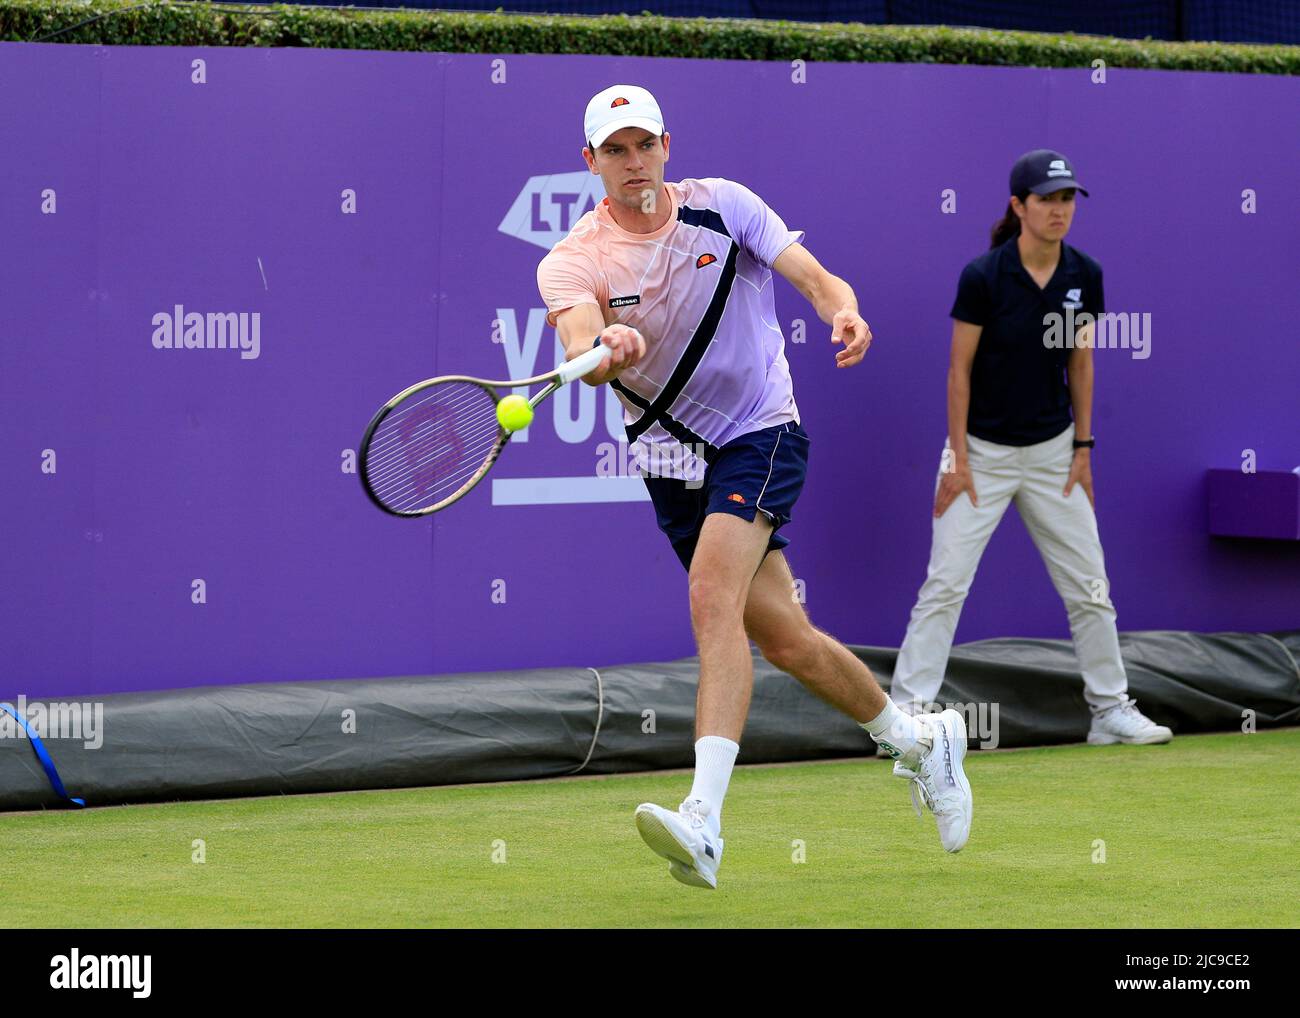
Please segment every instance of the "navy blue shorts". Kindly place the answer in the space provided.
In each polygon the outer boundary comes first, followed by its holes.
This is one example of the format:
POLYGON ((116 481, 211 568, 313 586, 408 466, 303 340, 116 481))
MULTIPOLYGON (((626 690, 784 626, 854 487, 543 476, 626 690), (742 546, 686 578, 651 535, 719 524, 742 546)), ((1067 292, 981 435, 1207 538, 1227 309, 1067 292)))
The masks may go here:
POLYGON ((666 534, 683 565, 689 570, 699 534, 707 514, 723 512, 752 521, 760 510, 774 523, 767 550, 783 549, 790 541, 778 533, 780 527, 791 520, 791 512, 805 481, 810 438, 799 424, 790 422, 740 436, 721 447, 708 465, 702 482, 690 488, 684 479, 644 476, 655 509, 659 528, 666 534))

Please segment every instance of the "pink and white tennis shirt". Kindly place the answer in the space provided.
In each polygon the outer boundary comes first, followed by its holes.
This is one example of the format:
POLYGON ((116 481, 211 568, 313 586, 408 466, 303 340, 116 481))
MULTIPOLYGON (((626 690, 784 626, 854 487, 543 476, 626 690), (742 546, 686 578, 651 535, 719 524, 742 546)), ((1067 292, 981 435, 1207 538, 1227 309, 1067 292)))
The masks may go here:
MULTIPOLYGON (((557 313, 580 304, 598 304, 607 325, 621 323, 638 329, 646 339, 647 355, 612 384, 621 398, 629 442, 685 444, 690 454, 702 447, 707 461, 714 450, 736 437, 789 421, 799 422, 781 328, 775 317, 771 265, 786 247, 803 239, 803 231, 789 231, 780 217, 746 186, 720 177, 664 183, 673 205, 667 224, 651 234, 628 233, 613 220, 606 198, 584 216, 538 265, 538 287, 548 310, 547 322, 554 327, 557 313)), ((671 471, 678 476, 700 476, 693 472, 671 471)))

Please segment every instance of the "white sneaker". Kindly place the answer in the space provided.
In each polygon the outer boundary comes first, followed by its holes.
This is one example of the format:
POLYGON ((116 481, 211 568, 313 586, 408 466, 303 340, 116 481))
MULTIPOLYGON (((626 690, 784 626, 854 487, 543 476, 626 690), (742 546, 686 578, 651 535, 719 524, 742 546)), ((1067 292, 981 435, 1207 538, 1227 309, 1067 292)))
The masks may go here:
POLYGON ((659 855, 669 860, 670 874, 682 883, 716 890, 718 869, 723 848, 723 840, 710 832, 707 820, 709 814, 706 805, 696 798, 684 801, 675 813, 649 802, 638 806, 635 815, 637 829, 648 846, 659 855))
MULTIPOLYGON (((878 758, 889 759, 897 759, 895 749, 887 743, 882 743, 877 741, 875 755, 878 758)), ((919 711, 919 705, 917 710, 910 709, 914 706, 911 702, 895 703, 900 711, 911 716, 915 716, 919 711)))
POLYGON ((918 719, 926 728, 933 743, 915 771, 895 762, 894 775, 911 779, 912 804, 918 816, 923 816, 917 794, 935 815, 941 842, 946 851, 955 853, 961 850, 968 840, 973 814, 973 796, 963 768, 963 761, 967 747, 967 734, 964 717, 958 712, 949 708, 940 714, 919 715, 918 719))
POLYGON ((1135 701, 1126 698, 1123 703, 1094 715, 1086 743, 1093 745, 1104 745, 1117 743, 1134 744, 1159 744, 1171 742, 1173 734, 1170 728, 1156 724, 1137 709, 1135 701))

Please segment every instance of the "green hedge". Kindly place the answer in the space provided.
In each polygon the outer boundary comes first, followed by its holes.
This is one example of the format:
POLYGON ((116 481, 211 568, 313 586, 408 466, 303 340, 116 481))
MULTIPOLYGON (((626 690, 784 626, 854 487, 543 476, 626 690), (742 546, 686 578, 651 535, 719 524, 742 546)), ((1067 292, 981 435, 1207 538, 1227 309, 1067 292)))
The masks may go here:
POLYGON ((1292 75, 1300 73, 1300 47, 1172 42, 941 27, 885 26, 617 15, 593 17, 294 7, 153 1, 141 6, 130 0, 0 0, 0 40, 119 45, 321 47, 325 48, 476 53, 573 53, 780 61, 887 62, 1069 67, 1087 67, 1099 57, 1110 67, 1151 68, 1292 75))

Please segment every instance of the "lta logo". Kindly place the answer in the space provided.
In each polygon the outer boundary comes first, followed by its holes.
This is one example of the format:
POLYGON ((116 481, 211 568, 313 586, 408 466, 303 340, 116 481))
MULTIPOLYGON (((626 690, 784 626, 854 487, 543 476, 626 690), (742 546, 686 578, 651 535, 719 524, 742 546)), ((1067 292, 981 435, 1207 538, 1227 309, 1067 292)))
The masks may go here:
POLYGON ((499 231, 549 250, 566 236, 579 219, 605 197, 603 184, 599 177, 585 171, 530 177, 498 227, 499 231))

